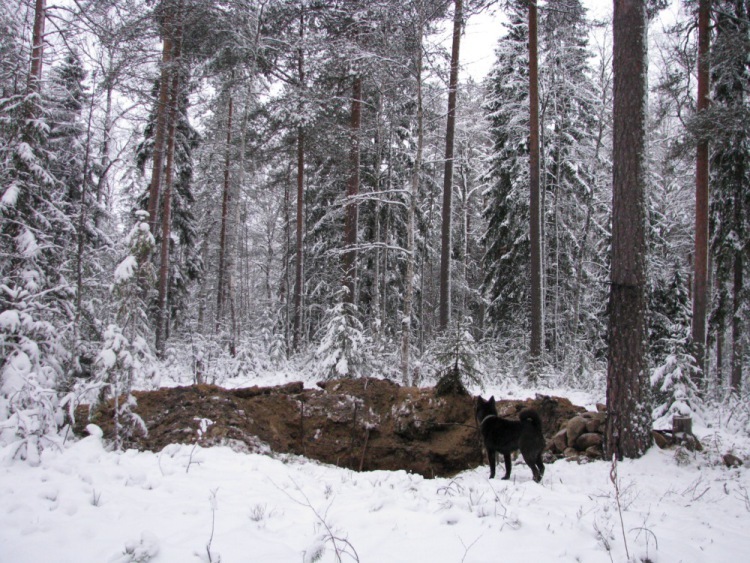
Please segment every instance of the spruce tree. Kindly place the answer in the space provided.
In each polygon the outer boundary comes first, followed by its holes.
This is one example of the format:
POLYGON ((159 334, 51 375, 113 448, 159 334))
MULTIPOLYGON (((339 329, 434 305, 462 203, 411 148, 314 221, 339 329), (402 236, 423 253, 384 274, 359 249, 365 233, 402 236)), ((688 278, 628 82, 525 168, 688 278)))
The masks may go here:
POLYGON ((507 34, 500 39, 496 51, 496 60, 488 78, 489 91, 486 106, 492 144, 492 155, 487 173, 485 196, 487 203, 484 213, 488 228, 483 238, 486 251, 484 259, 484 291, 488 304, 488 314, 498 334, 509 335, 517 331, 527 331, 529 326, 529 248, 528 105, 528 68, 526 2, 521 1, 512 4, 508 14, 507 34))

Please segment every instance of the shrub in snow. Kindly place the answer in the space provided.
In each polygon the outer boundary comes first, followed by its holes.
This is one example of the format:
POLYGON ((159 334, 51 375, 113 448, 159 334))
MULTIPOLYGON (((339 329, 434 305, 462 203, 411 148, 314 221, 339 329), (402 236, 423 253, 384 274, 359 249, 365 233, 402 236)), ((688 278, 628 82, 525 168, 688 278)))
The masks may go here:
POLYGON ((45 444, 54 442, 57 431, 64 425, 65 419, 63 408, 68 399, 60 400, 56 389, 62 373, 61 362, 66 356, 60 340, 60 331, 44 318, 53 316, 43 298, 36 292, 3 284, 0 288, 0 374, 0 444, 17 443, 13 454, 34 464, 39 462, 39 456, 45 444))
POLYGON ((111 559, 114 563, 145 563, 152 560, 159 554, 160 548, 158 538, 150 532, 144 531, 141 535, 140 541, 133 540, 128 542, 125 547, 123 552, 119 557, 111 559))
POLYGON ((344 299, 347 289, 343 288, 339 293, 336 305, 329 311, 323 326, 323 334, 315 354, 317 365, 317 370, 321 377, 328 379, 339 377, 360 377, 369 363, 369 353, 370 339, 365 335, 362 323, 359 319, 357 307, 344 299))

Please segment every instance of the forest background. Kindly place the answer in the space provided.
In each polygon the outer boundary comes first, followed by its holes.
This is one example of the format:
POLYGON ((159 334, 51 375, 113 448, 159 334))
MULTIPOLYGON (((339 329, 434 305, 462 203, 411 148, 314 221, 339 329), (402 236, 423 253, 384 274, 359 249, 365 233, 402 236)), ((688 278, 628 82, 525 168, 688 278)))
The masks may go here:
MULTIPOLYGON (((531 307, 529 76, 528 4, 524 2, 245 0, 141 0, 48 2, 37 0, 5 3, 0 7, 0 214, 0 411, 4 439, 20 439, 19 455, 33 459, 78 403, 127 396, 133 388, 157 387, 165 371, 185 373, 197 384, 275 370, 305 372, 311 378, 378 376, 415 386, 433 382, 453 367, 474 384, 511 378, 584 389, 603 389, 606 379, 612 204, 612 22, 591 20, 579 0, 558 0, 540 4, 538 26, 542 353, 530 361, 531 307), (487 77, 476 81, 445 51, 445 28, 459 29, 488 10, 498 11, 504 22, 487 77), (456 112, 445 112, 455 94, 456 112), (452 89, 451 69, 461 78, 452 89)), ((709 401, 746 403, 746 365, 747 169, 748 16, 744 2, 724 0, 711 3, 711 111, 697 112, 697 1, 673 7, 650 47, 647 182, 648 357, 657 417, 692 413, 709 401), (710 278, 705 357, 697 363, 691 331, 694 264, 696 145, 711 139, 710 278)), ((132 402, 117 406, 126 420, 132 402)))

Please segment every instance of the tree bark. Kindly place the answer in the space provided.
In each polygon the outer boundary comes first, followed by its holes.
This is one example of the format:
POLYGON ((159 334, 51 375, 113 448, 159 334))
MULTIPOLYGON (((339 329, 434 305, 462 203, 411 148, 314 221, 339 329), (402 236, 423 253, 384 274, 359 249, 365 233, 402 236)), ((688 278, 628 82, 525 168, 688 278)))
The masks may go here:
POLYGON ((152 235, 157 236, 159 202, 161 189, 165 148, 165 139, 169 109, 170 85, 170 78, 173 72, 173 37, 174 29, 173 14, 168 13, 165 17, 166 19, 163 32, 163 45, 159 96, 157 110, 157 116, 152 162, 152 173, 149 188, 149 201, 148 205, 149 221, 152 235))
POLYGON ((348 289, 347 302, 356 303, 355 297, 357 273, 356 259, 357 253, 356 249, 358 226, 358 208, 357 197, 359 192, 360 172, 360 137, 362 94, 362 77, 358 74, 353 80, 350 131, 351 136, 350 161, 350 175, 347 185, 347 197, 345 205, 345 221, 343 267, 344 271, 344 284, 348 289))
POLYGON ((607 416, 605 439, 607 457, 633 458, 643 455, 651 442, 651 426, 646 355, 646 227, 645 184, 646 180, 645 135, 647 104, 647 21, 645 0, 614 0, 614 101, 612 254, 609 311, 609 347, 607 381, 607 416))
MULTIPOLYGON (((694 286, 692 308, 692 337, 694 353, 699 370, 699 379, 704 380, 706 340, 706 326, 708 295, 708 256, 709 234, 708 216, 709 212, 709 154, 708 141, 705 137, 698 144, 696 154, 696 184, 694 270, 694 286)), ((710 0, 700 0, 699 5, 698 38, 698 73, 697 96, 697 113, 705 112, 709 105, 709 34, 710 0)))
POLYGON ((155 346, 159 357, 163 355, 168 322, 169 322, 168 303, 169 276, 170 264, 169 253, 171 237, 171 199, 173 179, 175 145, 176 141, 176 129, 179 99, 180 77, 180 68, 182 40, 181 7, 180 3, 177 14, 177 21, 174 40, 173 64, 171 69, 166 156, 166 165, 164 175, 164 189, 161 219, 161 237, 157 309, 157 326, 155 338, 155 346))
POLYGON ((453 31, 450 70, 448 98, 448 109, 446 130, 442 218, 441 241, 439 325, 441 330, 446 330, 451 320, 451 255, 452 199, 456 105, 461 31, 463 21, 463 0, 454 0, 454 7, 453 31))
POLYGON ((536 0, 529 0, 529 87, 530 121, 530 228, 531 264, 530 270, 531 280, 531 328, 529 370, 530 379, 536 379, 543 352, 543 295, 542 276, 543 272, 542 261, 542 221, 540 183, 539 122, 537 23, 537 11, 536 0))
POLYGON ((32 40, 32 47, 30 69, 28 83, 28 93, 35 93, 39 92, 42 75, 43 62, 44 40, 46 13, 46 0, 36 0, 32 40))

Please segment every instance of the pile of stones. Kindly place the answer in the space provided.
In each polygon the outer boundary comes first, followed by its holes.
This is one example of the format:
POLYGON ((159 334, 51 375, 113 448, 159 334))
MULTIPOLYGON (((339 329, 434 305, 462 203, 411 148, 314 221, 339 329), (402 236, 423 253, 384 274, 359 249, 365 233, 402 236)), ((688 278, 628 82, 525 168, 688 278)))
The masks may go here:
POLYGON ((586 411, 562 423, 560 428, 547 443, 547 450, 557 458, 563 458, 573 461, 581 461, 585 459, 603 459, 603 451, 604 432, 606 415, 602 406, 598 412, 586 411))

